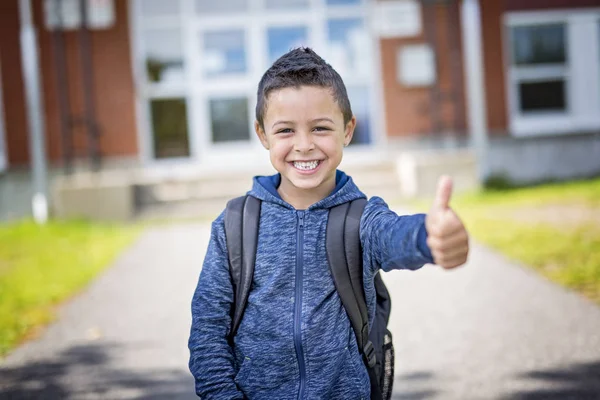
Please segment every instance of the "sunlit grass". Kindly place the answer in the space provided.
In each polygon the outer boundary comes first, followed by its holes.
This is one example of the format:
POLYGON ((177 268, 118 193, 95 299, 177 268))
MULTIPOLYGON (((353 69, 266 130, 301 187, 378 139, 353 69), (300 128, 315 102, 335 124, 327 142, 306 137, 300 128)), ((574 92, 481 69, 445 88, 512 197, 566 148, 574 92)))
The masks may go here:
MULTIPOLYGON (((600 179, 593 180, 551 184, 536 187, 496 191, 484 191, 454 197, 451 205, 464 221, 471 235, 477 240, 501 252, 510 258, 531 266, 550 279, 575 290, 600 303, 600 179), (580 213, 570 213, 569 210, 580 210, 580 213)), ((424 205, 420 202, 418 208, 422 210, 424 205)))
POLYGON ((44 226, 39 226, 30 220, 14 223, 0 225, 0 356, 4 355, 13 347, 29 335, 35 334, 36 329, 54 319, 54 309, 56 305, 79 291, 113 261, 118 254, 136 238, 141 228, 135 226, 100 224, 80 221, 60 222, 51 222, 44 226))

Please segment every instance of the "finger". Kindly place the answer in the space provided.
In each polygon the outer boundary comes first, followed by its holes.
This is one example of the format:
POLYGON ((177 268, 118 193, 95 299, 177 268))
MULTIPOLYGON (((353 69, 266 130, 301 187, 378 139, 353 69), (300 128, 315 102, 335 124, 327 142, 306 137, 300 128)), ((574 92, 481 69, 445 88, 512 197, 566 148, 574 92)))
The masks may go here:
POLYGON ((436 194, 434 201, 434 207, 443 210, 449 209, 449 203, 452 193, 452 188, 453 184, 452 179, 448 176, 444 175, 439 178, 438 183, 436 194))
POLYGON ((469 248, 467 244, 464 243, 454 248, 442 251, 438 250, 434 252, 434 256, 437 256, 437 261, 443 262, 447 262, 460 259, 465 259, 468 254, 469 248))
POLYGON ((440 266, 445 269, 451 269, 459 267, 465 264, 466 262, 466 260, 455 260, 457 261, 453 261, 447 262, 440 266))
POLYGON ((468 251, 454 256, 447 256, 435 258, 434 259, 435 264, 447 269, 457 267, 466 263, 468 256, 468 251))
POLYGON ((446 251, 453 248, 460 247, 468 243, 469 240, 468 235, 465 230, 459 230, 454 234, 447 237, 443 237, 431 236, 427 238, 427 243, 430 249, 440 251, 446 251))
POLYGON ((429 226, 427 231, 430 236, 432 236, 444 238, 452 236, 461 231, 466 231, 466 230, 462 222, 458 217, 451 216, 446 219, 444 215, 437 224, 433 224, 433 223, 429 226))

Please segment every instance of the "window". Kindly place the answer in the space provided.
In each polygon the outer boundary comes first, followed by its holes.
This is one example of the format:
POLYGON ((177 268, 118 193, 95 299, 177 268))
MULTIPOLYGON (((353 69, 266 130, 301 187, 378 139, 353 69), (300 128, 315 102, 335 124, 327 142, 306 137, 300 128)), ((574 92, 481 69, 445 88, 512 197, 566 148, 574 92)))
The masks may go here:
POLYGON ((212 136, 212 141, 215 143, 236 141, 249 140, 250 136, 249 125, 248 100, 243 97, 239 98, 210 99, 210 113, 212 136))
POLYGON ((218 75, 237 73, 244 73, 247 69, 246 63, 245 40, 245 34, 243 30, 222 30, 224 31, 206 32, 203 34, 204 44, 204 52, 202 58, 205 76, 210 77, 218 75))
POLYGON ((356 5, 361 3, 361 0, 327 0, 326 3, 331 6, 344 5, 356 5))
POLYGON ((273 63, 275 61, 281 56, 293 48, 295 48, 308 45, 308 29, 303 26, 277 27, 268 28, 267 33, 269 63, 273 63))
POLYGON ((520 114, 547 112, 567 112, 567 91, 566 91, 568 68, 566 36, 565 24, 541 24, 530 26, 518 26, 511 29, 512 59, 512 73, 516 87, 518 110, 520 114))
POLYGON ((309 0, 265 0, 265 5, 267 9, 280 10, 286 9, 290 10, 297 9, 304 9, 308 8, 309 4, 309 0))
POLYGON ((565 80, 556 80, 552 81, 548 80, 540 82, 520 82, 518 89, 520 99, 519 106, 521 112, 554 111, 562 111, 566 110, 566 101, 565 80))
POLYGON ((183 54, 181 40, 181 33, 180 29, 174 28, 166 28, 164 29, 146 29, 143 33, 146 72, 148 81, 153 83, 164 82, 182 81, 184 78, 184 69, 183 54))
POLYGON ((248 0, 220 0, 216 1, 212 0, 195 0, 195 8, 197 13, 202 14, 224 14, 239 13, 244 12, 248 10, 248 0))
POLYGON ((171 0, 167 1, 163 0, 142 0, 140 12, 142 16, 147 17, 175 16, 177 16, 180 12, 180 0, 171 0))
POLYGON ((566 52, 565 29, 565 24, 544 24, 546 25, 528 26, 520 26, 513 28, 513 36, 512 40, 514 65, 522 65, 564 64, 567 60, 566 52))
POLYGON ((587 10, 572 10, 508 13, 505 18, 508 42, 506 48, 508 67, 506 76, 509 99, 509 119, 511 132, 517 136, 528 135, 561 134, 575 132, 594 131, 600 129, 600 60, 596 51, 589 51, 600 46, 600 36, 597 31, 600 13, 596 8, 587 10))
POLYGON ((185 99, 179 98, 174 99, 154 99, 150 101, 151 117, 152 123, 154 151, 154 156, 159 159, 163 158, 182 157, 186 157, 190 155, 187 114, 187 108, 185 99))
POLYGON ((327 23, 327 30, 328 42, 330 47, 329 56, 333 67, 344 77, 350 74, 364 75, 368 73, 370 58, 365 56, 365 52, 369 47, 370 43, 369 35, 365 28, 364 18, 357 17, 357 18, 330 19, 327 23))
POLYGON ((369 50, 373 45, 368 23, 370 2, 365 0, 132 0, 131 25, 135 37, 132 43, 132 53, 136 64, 133 69, 141 75, 136 77, 139 99, 141 148, 146 159, 188 158, 204 162, 219 156, 243 159, 245 155, 237 152, 258 144, 252 128, 254 106, 258 81, 266 69, 282 55, 291 49, 310 45, 339 71, 346 84, 358 123, 353 143, 369 143, 374 132, 373 91, 378 81, 373 69, 375 62, 369 50))
POLYGON ((355 130, 351 144, 363 144, 370 143, 371 139, 371 133, 370 129, 371 123, 371 113, 369 107, 370 103, 369 98, 369 92, 368 87, 348 87, 347 90, 353 113, 356 116, 357 122, 355 130))

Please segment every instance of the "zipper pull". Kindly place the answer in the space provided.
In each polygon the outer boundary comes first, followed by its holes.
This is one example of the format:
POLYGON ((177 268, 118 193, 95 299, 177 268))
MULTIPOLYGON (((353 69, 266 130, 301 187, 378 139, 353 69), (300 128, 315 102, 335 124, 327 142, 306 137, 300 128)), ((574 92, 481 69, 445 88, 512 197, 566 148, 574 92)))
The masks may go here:
POLYGON ((302 229, 303 229, 304 225, 304 211, 298 211, 299 224, 299 228, 302 229))

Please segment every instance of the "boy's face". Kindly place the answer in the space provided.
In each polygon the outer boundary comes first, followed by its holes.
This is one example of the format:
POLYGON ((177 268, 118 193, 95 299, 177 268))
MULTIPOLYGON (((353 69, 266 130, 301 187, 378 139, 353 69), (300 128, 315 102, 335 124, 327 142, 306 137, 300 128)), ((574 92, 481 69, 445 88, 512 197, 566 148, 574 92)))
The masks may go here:
POLYGON ((325 197, 335 188, 335 172, 342 159, 343 147, 350 142, 356 122, 354 117, 345 125, 342 112, 333 97, 330 89, 311 86, 302 86, 298 88, 291 87, 277 90, 269 93, 264 119, 264 131, 256 121, 255 130, 264 147, 269 150, 272 165, 282 176, 280 188, 290 194, 299 189, 325 197))

